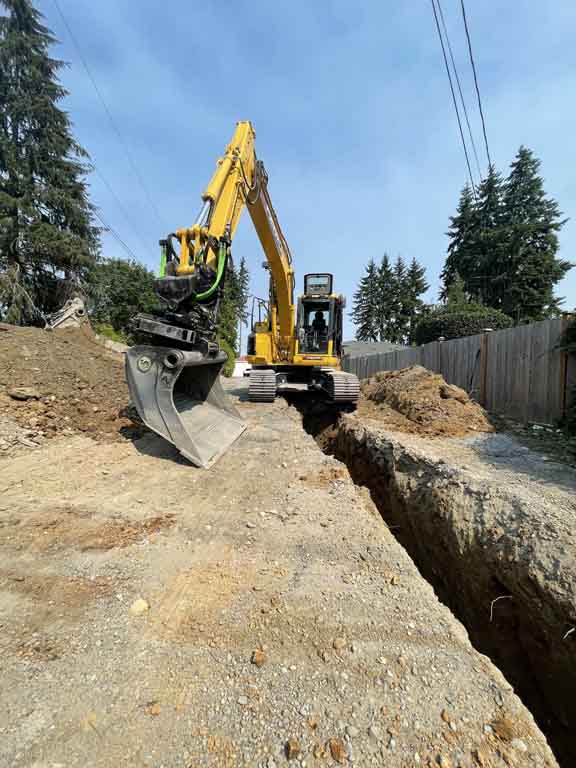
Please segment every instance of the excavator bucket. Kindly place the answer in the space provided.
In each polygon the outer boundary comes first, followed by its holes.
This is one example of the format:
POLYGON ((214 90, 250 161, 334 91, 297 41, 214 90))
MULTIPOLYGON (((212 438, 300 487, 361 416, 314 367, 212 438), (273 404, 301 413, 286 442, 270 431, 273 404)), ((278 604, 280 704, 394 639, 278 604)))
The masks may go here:
POLYGON ((190 462, 199 467, 208 468, 221 456, 242 433, 246 426, 224 392, 219 374, 227 359, 226 354, 221 351, 214 358, 206 358, 200 352, 153 346, 135 346, 126 351, 126 376, 132 400, 142 420, 148 427, 174 445, 190 462))

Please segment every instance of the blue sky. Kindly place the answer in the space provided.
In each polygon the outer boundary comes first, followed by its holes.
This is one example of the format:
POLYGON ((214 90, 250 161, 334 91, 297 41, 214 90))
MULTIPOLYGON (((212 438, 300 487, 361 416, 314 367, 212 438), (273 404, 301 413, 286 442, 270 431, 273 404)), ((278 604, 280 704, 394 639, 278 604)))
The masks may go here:
MULTIPOLYGON (((70 95, 66 102, 78 138, 122 202, 126 217, 98 175, 91 176, 91 195, 105 218, 146 265, 157 268, 159 238, 179 226, 191 224, 200 206, 200 195, 238 119, 251 119, 257 132, 257 152, 268 168, 271 196, 294 256, 299 288, 305 271, 331 271, 350 308, 353 291, 370 256, 379 259, 384 251, 423 262, 431 285, 427 299, 435 301, 447 241, 444 233, 467 175, 429 0, 345 2, 341 0, 169 0, 163 4, 153 0, 60 0, 60 5, 162 216, 160 221, 138 183, 51 0, 40 0, 38 6, 61 43, 53 53, 71 64, 61 75, 70 95)), ((556 197, 569 220, 561 235, 562 256, 576 262, 575 180, 576 4, 571 0, 468 0, 468 11, 492 157, 497 166, 505 171, 521 143, 540 156, 547 192, 556 197)), ((443 6, 468 100, 479 151, 481 138, 458 0, 443 0, 443 6)), ((252 292, 265 296, 267 288, 259 244, 245 213, 232 249, 236 261, 244 255, 252 271, 252 292)), ((576 268, 558 288, 568 310, 576 306, 576 268)), ((104 255, 125 256, 115 239, 104 236, 104 255)), ((352 337, 354 328, 348 319, 345 336, 352 337)))

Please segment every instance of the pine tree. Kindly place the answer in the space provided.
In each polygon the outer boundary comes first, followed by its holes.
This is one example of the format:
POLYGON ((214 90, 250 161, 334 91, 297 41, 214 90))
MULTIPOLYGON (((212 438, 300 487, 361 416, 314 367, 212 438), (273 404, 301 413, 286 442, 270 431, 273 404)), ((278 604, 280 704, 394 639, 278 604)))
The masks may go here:
POLYGON ((379 331, 378 327, 379 303, 378 268, 372 258, 366 267, 366 274, 361 279, 353 298, 353 307, 351 316, 356 327, 356 337, 357 341, 372 342, 378 341, 379 331))
POLYGON ((241 352, 242 340, 242 326, 247 326, 248 316, 249 288, 250 280, 249 271, 244 257, 242 257, 240 263, 237 274, 237 308, 236 308, 238 323, 238 332, 239 336, 238 351, 241 352))
POLYGON ((447 307, 461 307, 467 304, 468 299, 466 295, 464 282, 457 271, 452 282, 447 288, 446 293, 446 302, 447 307))
POLYGON ((411 261, 406 274, 404 297, 403 313, 408 319, 408 337, 411 342, 413 340, 415 328, 424 310, 424 303, 420 297, 430 288, 426 278, 425 269, 414 257, 411 261))
POLYGON ((454 282, 456 274, 465 273, 470 270, 472 259, 472 245, 477 222, 474 196, 468 183, 462 190, 455 217, 450 217, 450 225, 447 235, 450 239, 447 251, 447 257, 441 275, 442 288, 440 294, 440 300, 446 300, 448 287, 454 282))
POLYGON ((460 271, 460 275, 464 281, 466 291, 473 299, 496 309, 500 309, 501 287, 506 278, 506 237, 503 195, 504 185, 501 175, 492 164, 485 179, 478 186, 476 207, 477 223, 473 233, 471 245, 472 260, 466 272, 460 271))
POLYGON ((395 262, 393 270, 394 300, 394 312, 388 332, 387 339, 393 343, 402 344, 406 342, 409 334, 409 314, 408 307, 410 303, 410 296, 407 281, 407 268, 403 258, 399 255, 395 262))
POLYGON ((240 293, 238 275, 237 271, 233 263, 230 261, 226 271, 223 293, 219 306, 218 311, 217 323, 218 327, 218 337, 221 342, 223 339, 236 356, 238 352, 237 346, 239 321, 239 297, 240 293))
POLYGON ((0 0, 7 14, 0 17, 0 272, 4 272, 0 298, 0 312, 11 322, 24 323, 34 320, 34 305, 44 312, 54 309, 56 283, 62 279, 79 279, 96 259, 99 248, 99 230, 92 224, 93 209, 88 200, 85 176, 88 171, 87 154, 72 136, 69 117, 58 105, 67 93, 58 80, 58 72, 65 64, 50 57, 49 48, 56 40, 42 22, 42 17, 29 0, 0 0))
POLYGON ((391 336, 393 332, 393 323, 397 310, 397 292, 393 269, 390 263, 387 253, 385 253, 378 269, 377 278, 377 326, 378 336, 380 341, 391 341, 391 336))
POLYGON ((571 263, 556 256, 559 248, 558 233, 566 221, 562 216, 557 202, 545 195, 543 181, 539 173, 540 162, 529 149, 521 146, 513 163, 505 186, 504 201, 506 233, 506 259, 504 271, 505 277, 499 282, 497 296, 499 307, 517 321, 538 320, 557 313, 562 300, 554 297, 554 287, 572 267, 571 263))

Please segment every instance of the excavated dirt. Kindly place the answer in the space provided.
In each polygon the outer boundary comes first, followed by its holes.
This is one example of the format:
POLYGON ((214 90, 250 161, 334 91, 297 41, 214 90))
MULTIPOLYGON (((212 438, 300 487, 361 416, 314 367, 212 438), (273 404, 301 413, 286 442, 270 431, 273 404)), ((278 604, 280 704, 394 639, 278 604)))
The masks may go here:
POLYGON ((447 384, 443 377, 420 366, 413 366, 396 371, 382 372, 362 384, 361 391, 363 396, 359 405, 359 412, 362 417, 370 419, 390 430, 429 436, 462 436, 476 432, 492 432, 493 428, 484 410, 470 399, 467 393, 458 387, 447 384))
POLYGON ((22 446, 33 447, 51 438, 64 434, 85 433, 98 439, 119 440, 133 437, 143 429, 126 416, 128 394, 121 357, 105 349, 97 342, 88 326, 51 332, 35 328, 20 328, 0 323, 0 453, 11 453, 22 446))

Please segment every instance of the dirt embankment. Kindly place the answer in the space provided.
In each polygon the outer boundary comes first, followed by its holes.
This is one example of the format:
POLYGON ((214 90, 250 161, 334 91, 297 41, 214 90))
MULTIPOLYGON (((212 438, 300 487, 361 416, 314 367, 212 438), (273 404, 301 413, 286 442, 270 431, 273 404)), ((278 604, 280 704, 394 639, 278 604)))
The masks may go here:
POLYGON ((82 432, 99 439, 116 440, 137 435, 141 429, 126 416, 128 397, 122 362, 119 356, 103 348, 95 339, 89 327, 51 332, 34 328, 21 328, 0 324, 0 454, 10 452, 11 447, 25 445, 29 448, 55 436, 82 432))
POLYGON ((396 371, 383 372, 362 383, 361 391, 363 396, 359 405, 360 416, 377 422, 389 430, 429 436, 461 436, 477 432, 492 432, 493 428, 484 410, 461 388, 447 384, 443 377, 420 366, 413 366, 396 371))

